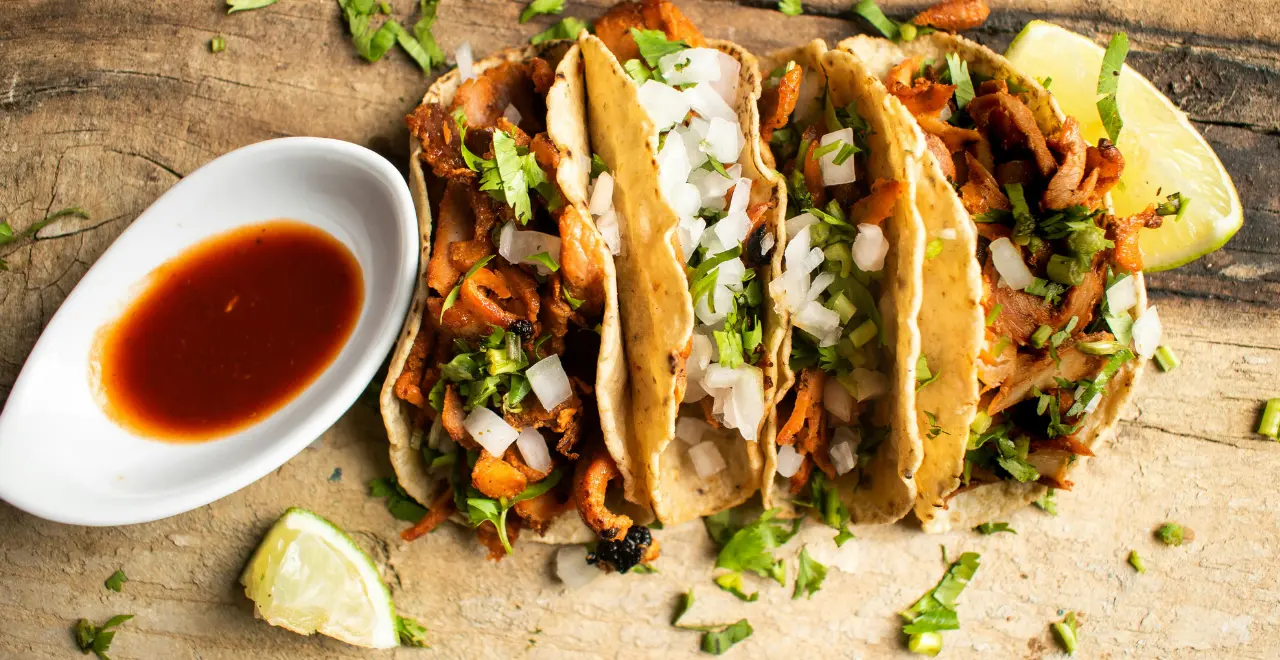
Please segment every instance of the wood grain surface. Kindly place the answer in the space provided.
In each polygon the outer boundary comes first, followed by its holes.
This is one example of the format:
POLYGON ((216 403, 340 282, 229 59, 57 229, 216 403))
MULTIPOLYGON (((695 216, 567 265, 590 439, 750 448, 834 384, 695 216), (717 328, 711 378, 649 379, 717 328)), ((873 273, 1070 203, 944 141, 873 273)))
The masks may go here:
MULTIPOLYGON (((1280 494, 1280 446, 1254 434, 1262 400, 1280 394, 1280 144, 1280 15, 1273 0, 1005 0, 975 37, 999 49, 1032 17, 1052 20, 1102 41, 1114 30, 1127 30, 1135 48, 1128 60, 1188 112, 1231 171, 1246 209, 1246 225, 1225 249, 1180 270, 1149 276, 1151 292, 1182 366, 1170 375, 1150 369, 1114 440, 1059 500, 1059 517, 1031 508, 1009 519, 1018 534, 925 536, 908 523, 865 530, 838 552, 825 528, 810 525, 782 554, 792 556, 806 543, 815 557, 836 567, 812 600, 791 601, 790 590, 748 578, 762 602, 741 604, 712 584, 713 552, 699 524, 663 531, 659 574, 608 577, 569 593, 551 577, 551 550, 526 543, 499 566, 485 561, 467 533, 452 527, 405 545, 381 502, 365 496, 367 480, 392 473, 373 401, 363 399, 314 447, 249 488, 204 508, 162 522, 118 528, 81 528, 45 522, 0 503, 0 658, 66 658, 76 653, 70 630, 76 619, 134 613, 113 644, 112 657, 184 659, 372 657, 559 658, 696 656, 699 636, 668 625, 677 596, 693 585, 699 599, 689 619, 706 623, 749 618, 756 635, 730 652, 739 657, 884 657, 905 654, 896 613, 930 587, 944 571, 940 550, 982 552, 982 568, 960 602, 961 631, 947 633, 944 657, 1052 657, 1058 653, 1047 626, 1067 609, 1081 612, 1080 658, 1280 657, 1280 494), (434 650, 363 651, 323 638, 303 638, 256 621, 235 580, 268 524, 292 504, 312 508, 352 532, 383 566, 400 609, 429 627, 434 650), (1151 531, 1169 519, 1195 529, 1194 543, 1166 549, 1151 531), (104 590, 102 582, 119 567, 131 578, 120 594, 104 590), (1124 561, 1132 548, 1146 557, 1148 572, 1139 576, 1124 561)), ((357 58, 333 0, 284 0, 263 10, 225 16, 220 0, 6 0, 0 10, 0 215, 19 231, 65 205, 85 207, 90 218, 62 218, 26 240, 0 247, 11 270, 0 273, 0 403, 6 397, 40 331, 87 268, 140 212, 181 177, 225 151, 265 139, 291 135, 331 136, 369 146, 403 167, 409 151, 402 121, 430 81, 399 51, 372 66, 357 58), (212 55, 208 41, 221 34, 227 51, 212 55)), ((851 18, 848 1, 806 2, 807 15, 788 19, 763 0, 686 0, 681 6, 708 33, 762 51, 819 37, 834 41, 867 26, 851 18)), ((443 0, 435 32, 447 53, 466 40, 481 54, 522 41, 554 21, 516 22, 522 3, 496 0, 443 0)), ((609 2, 569 2, 568 14, 594 19, 609 2)), ((881 2, 893 14, 904 15, 926 3, 881 2)), ((395 16, 410 19, 416 2, 391 0, 395 16)))

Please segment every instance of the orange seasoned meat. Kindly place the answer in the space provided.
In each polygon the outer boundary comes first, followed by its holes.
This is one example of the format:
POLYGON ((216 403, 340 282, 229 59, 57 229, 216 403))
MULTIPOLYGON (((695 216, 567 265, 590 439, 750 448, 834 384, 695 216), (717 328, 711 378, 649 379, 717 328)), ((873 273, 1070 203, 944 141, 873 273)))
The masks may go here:
MULTIPOLYGON (((992 327, 997 336, 1008 336, 1018 347, 1027 344, 1032 334, 1042 325, 1048 325, 1053 321, 1056 310, 1042 298, 998 284, 1000 278, 991 259, 989 257, 983 270, 984 287, 989 299, 986 309, 991 310, 998 304, 1002 308, 992 327)), ((979 224, 979 229, 988 226, 979 224)))
POLYGON ((528 485, 528 480, 521 471, 501 459, 490 454, 486 451, 482 451, 472 471, 472 485, 486 496, 495 499, 505 498, 510 499, 522 492, 528 485))
POLYGON ((420 388, 426 366, 426 361, 433 348, 432 340, 435 334, 429 318, 424 318, 415 337, 400 374, 397 378, 393 387, 393 391, 396 397, 420 408, 425 405, 424 395, 420 388))
POLYGON ((1049 182, 1042 199, 1042 208, 1052 210, 1060 210, 1075 206, 1090 206, 1098 178, 1098 169, 1086 176, 1087 153, 1089 148, 1080 133, 1079 126, 1074 117, 1068 117, 1057 132, 1048 139, 1047 144, 1060 158, 1057 170, 1049 182))
POLYGON ((461 137, 449 112, 439 104, 424 104, 417 107, 414 112, 406 117, 406 124, 411 135, 419 140, 422 146, 421 158, 429 165, 436 176, 447 179, 460 178, 473 178, 478 175, 468 168, 461 154, 461 137))
POLYGON ((968 173, 968 180, 960 189, 961 200, 966 210, 972 215, 979 215, 994 209, 1007 210, 1011 208, 1010 202, 993 175, 972 155, 966 152, 965 157, 968 173))
POLYGON ((1092 355, 1082 352, 1077 346, 1078 342, 1115 340, 1111 333, 1101 332, 1079 337, 1065 342, 1057 349, 1058 361, 1047 352, 1043 355, 1022 352, 1017 355, 1017 364, 1011 376, 1003 382, 987 409, 988 414, 994 415, 1027 399, 1035 389, 1049 391, 1057 388, 1057 378, 1075 381, 1095 376, 1109 360, 1108 356, 1092 355))
POLYGON ((778 445, 793 445, 797 443, 806 424, 813 416, 813 410, 822 410, 823 388, 825 384, 825 373, 820 369, 811 367, 802 370, 797 379, 795 386, 796 397, 792 412, 787 421, 777 433, 776 441, 778 445))
POLYGON ((764 91, 759 102, 759 112, 761 119, 761 138, 768 144, 774 130, 786 127, 797 103, 803 78, 803 67, 791 63, 791 68, 783 73, 776 87, 764 91))
POLYGON ((918 55, 907 58, 892 67, 886 75, 884 81, 885 87, 891 91, 900 87, 910 87, 914 81, 923 61, 923 56, 918 55))
POLYGON ((873 183, 869 194, 851 206, 848 217, 851 224, 869 224, 878 226, 891 216, 897 201, 906 190, 908 185, 899 181, 887 179, 877 179, 873 183))
POLYGON ((921 115, 916 117, 920 128, 925 132, 941 139, 951 154, 964 150, 969 143, 979 143, 984 139, 982 134, 975 130, 958 127, 931 115, 921 115))
POLYGON ((640 53, 630 32, 631 28, 662 31, 668 40, 682 40, 694 47, 705 46, 705 38, 689 19, 682 14, 674 4, 665 0, 643 0, 643 2, 622 2, 615 5, 595 22, 594 28, 596 34, 620 62, 640 58, 640 53))
POLYGON ((917 78, 911 86, 896 85, 889 90, 907 109, 912 115, 921 116, 939 117, 940 113, 947 108, 954 93, 955 86, 931 81, 924 78, 917 78))
POLYGON ((452 110, 462 110, 465 115, 468 127, 483 128, 496 126, 505 113, 508 106, 512 106, 520 113, 522 120, 546 117, 543 93, 539 93, 535 88, 534 70, 549 66, 544 60, 541 67, 534 63, 540 60, 535 57, 532 61, 516 62, 504 62, 484 71, 474 78, 464 81, 458 88, 452 104, 452 110))
POLYGON ((456 242, 469 240, 473 235, 473 225, 468 200, 467 185, 462 182, 452 182, 447 185, 438 210, 433 239, 432 252, 427 271, 427 284, 436 295, 445 296, 450 292, 465 271, 461 271, 455 266, 450 253, 450 246, 456 242))
POLYGON ((1108 215, 1107 222, 1107 238, 1114 242, 1114 262, 1120 271, 1134 273, 1141 271, 1143 267, 1142 253, 1139 243, 1139 231, 1144 228, 1159 228, 1163 221, 1156 211, 1156 205, 1151 205, 1140 213, 1122 218, 1108 215))
POLYGON ((561 239, 560 264, 561 283, 575 299, 583 301, 577 310, 580 314, 593 317, 599 315, 603 309, 605 284, 604 255, 609 254, 609 249, 601 236, 589 219, 583 217, 574 206, 566 206, 560 211, 559 224, 559 234, 561 239))
POLYGON ((475 444, 469 437, 464 427, 465 414, 463 408, 461 399, 454 384, 446 384, 445 389, 441 421, 443 427, 453 441, 472 448, 475 444))
POLYGON ((814 153, 819 147, 820 134, 818 122, 806 128, 802 138, 809 141, 809 148, 805 155, 803 174, 806 188, 812 199, 813 206, 820 209, 826 202, 826 193, 821 170, 821 165, 819 159, 814 157, 814 153))
POLYGON ((999 91, 974 98, 967 107, 970 116, 981 130, 987 133, 989 139, 998 138, 1006 151, 1024 148, 1031 152, 1041 176, 1050 177, 1056 169, 1057 163, 1049 149, 1045 138, 1040 130, 1030 109, 1019 98, 999 91))
POLYGON ((1087 152, 1086 163, 1087 170, 1099 172, 1092 199, 1088 205, 1092 209, 1101 205, 1103 197, 1117 184, 1123 172, 1125 164, 1125 160, 1119 149, 1109 140, 1105 138, 1099 140, 1097 147, 1089 147, 1087 152))
POLYGON ((507 423, 518 429, 529 427, 536 429, 545 429, 560 435, 556 445, 557 451, 571 459, 577 458, 577 454, 572 451, 578 439, 583 411, 583 403, 577 392, 573 390, 569 398, 550 411, 545 410, 535 396, 527 396, 522 403, 522 412, 504 412, 503 417, 507 423))
POLYGON ((927 26, 949 32, 957 32, 977 28, 985 22, 991 12, 985 0, 943 0, 916 15, 911 22, 919 26, 927 26))
POLYGON ((575 507, 571 501, 561 501, 553 490, 544 493, 534 498, 517 502, 512 508, 536 533, 543 534, 551 523, 562 514, 575 507))
POLYGON ((927 149, 939 165, 946 179, 950 182, 955 182, 957 178, 957 173, 955 164, 950 151, 942 139, 931 133, 925 133, 925 140, 927 149))
POLYGON ((1077 319, 1077 332, 1092 323, 1094 313, 1104 293, 1105 285, 1105 271, 1108 265, 1104 258, 1105 252, 1100 252, 1094 256, 1092 268, 1086 273, 1080 285, 1070 287, 1063 299, 1061 308, 1055 318, 1055 325, 1065 326, 1073 316, 1077 319))
POLYGON ((613 458, 604 450, 596 450, 586 459, 578 461, 573 488, 574 500, 583 522, 605 541, 620 540, 625 537, 632 524, 632 520, 626 515, 616 514, 608 509, 605 503, 606 493, 609 482, 620 479, 621 475, 613 458))
POLYGON ((405 542, 410 542, 433 531, 438 525, 446 520, 456 510, 453 497, 453 491, 449 489, 444 489, 431 504, 426 515, 411 527, 401 532, 401 537, 405 542))

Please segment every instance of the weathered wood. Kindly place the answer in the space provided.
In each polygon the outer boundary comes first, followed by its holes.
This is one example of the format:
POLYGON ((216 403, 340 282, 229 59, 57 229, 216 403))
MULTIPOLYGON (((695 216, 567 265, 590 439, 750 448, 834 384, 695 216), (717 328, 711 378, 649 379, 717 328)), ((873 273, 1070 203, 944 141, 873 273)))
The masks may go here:
MULTIPOLYGON (((1247 211, 1246 225, 1226 249, 1183 269, 1151 276, 1151 289, 1182 367, 1172 375, 1150 370, 1114 442, 1081 474, 1076 491, 1061 494, 1058 519, 1031 508, 1010 519, 1019 535, 928 537, 906 524, 862 531, 837 554, 826 529, 811 525, 784 554, 793 555, 803 541, 820 560, 839 565, 813 600, 790 601, 790 590, 748 578, 764 602, 744 605, 713 588, 711 547, 697 524, 658 533, 665 548, 658 575, 604 578, 584 590, 567 593, 550 578, 550 550, 521 543, 516 556, 495 566, 455 527, 406 545, 395 536, 401 525, 363 491, 368 479, 390 474, 376 412, 363 401, 330 431, 322 448, 307 450, 266 479, 211 506, 158 523, 109 530, 48 524, 0 503, 0 658, 54 658, 74 653, 69 631, 76 618, 135 612, 113 647, 115 658, 311 658, 370 655, 329 640, 302 638, 255 621, 236 585, 238 573, 263 531, 287 505, 311 507, 354 533, 385 567, 399 606, 428 625, 438 654, 448 657, 637 657, 695 655, 699 636, 667 625, 676 596, 693 585, 699 597, 692 621, 750 619, 757 632, 736 654, 887 657, 901 648, 896 615, 942 574, 939 548, 982 551, 983 566, 961 603, 962 630, 945 637, 951 656, 1040 657, 1055 648, 1047 630, 1060 608, 1081 610, 1083 656, 1274 658, 1280 651, 1280 586, 1274 534, 1280 527, 1280 446, 1253 435, 1261 400, 1275 395, 1280 352, 1280 174, 1271 164, 1280 153, 1280 15, 1270 0, 1000 1, 978 38, 1000 49, 1031 18, 1046 18, 1101 40, 1116 29, 1128 30, 1135 47, 1129 61, 1175 99, 1196 121, 1234 176, 1247 211), (1198 535, 1190 547, 1167 549, 1153 541, 1149 532, 1167 519, 1187 523, 1198 535), (103 590, 102 580, 122 566, 131 578, 121 595, 103 590), (1137 575, 1123 562, 1131 548, 1147 557, 1148 574, 1137 575), (344 469, 341 482, 327 481, 335 466, 344 469)), ((90 264, 142 210, 178 179, 228 149, 282 135, 322 135, 365 144, 403 165, 408 139, 401 122, 429 82, 400 52, 373 66, 355 56, 333 0, 284 0, 267 9, 226 17, 215 0, 44 2, 20 0, 0 11, 0 214, 20 230, 64 205, 82 205, 92 217, 60 219, 29 240, 0 247, 12 270, 0 274, 0 402, 45 324, 90 264), (228 51, 211 55, 207 41, 217 34, 227 38, 228 51)), ((763 51, 819 36, 834 41, 857 29, 846 0, 805 3, 810 15, 788 19, 767 0, 699 0, 681 3, 706 31, 763 51)), ((479 54, 519 42, 554 21, 545 17, 520 27, 518 2, 444 0, 436 33, 447 53, 467 39, 479 54)), ((569 14, 594 18, 611 2, 570 3, 569 14)), ((892 15, 904 16, 927 2, 881 2, 892 15)), ((395 16, 410 18, 415 2, 394 0, 395 16)), ((402 649, 379 656, 414 657, 428 653, 402 649)))

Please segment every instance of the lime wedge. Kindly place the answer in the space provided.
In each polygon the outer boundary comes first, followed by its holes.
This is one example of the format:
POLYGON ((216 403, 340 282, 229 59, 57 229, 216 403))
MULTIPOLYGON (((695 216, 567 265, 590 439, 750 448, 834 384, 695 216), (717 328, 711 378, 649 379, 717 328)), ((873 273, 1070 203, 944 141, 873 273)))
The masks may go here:
POLYGON ((256 614, 271 624, 305 635, 317 632, 354 645, 375 648, 390 648, 398 645, 395 609, 390 594, 371 558, 341 530, 319 515, 301 508, 289 508, 273 525, 255 552, 241 576, 247 597, 256 603, 256 614))
MULTIPOLYGON (((1124 122, 1118 143, 1127 163, 1120 184, 1111 192, 1117 216, 1131 215, 1177 191, 1191 200, 1181 221, 1167 216, 1161 229, 1142 231, 1140 239, 1146 271, 1160 271, 1180 266, 1218 249, 1237 232, 1243 221, 1242 208, 1232 180, 1211 148, 1179 109, 1142 76, 1126 64, 1121 75, 1118 94, 1119 113, 1124 122)), ((1080 121, 1084 137, 1091 143, 1107 136, 1096 107, 1096 85, 1105 49, 1088 38, 1047 22, 1036 20, 1028 23, 1009 46, 1005 57, 1026 74, 1041 79, 1052 78, 1049 88, 1064 112, 1080 121)))

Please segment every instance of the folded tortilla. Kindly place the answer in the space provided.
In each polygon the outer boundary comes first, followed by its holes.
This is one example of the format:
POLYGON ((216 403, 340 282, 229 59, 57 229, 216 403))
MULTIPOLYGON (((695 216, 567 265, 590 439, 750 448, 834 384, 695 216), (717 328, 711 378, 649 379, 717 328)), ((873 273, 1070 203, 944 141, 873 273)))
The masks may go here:
MULTIPOLYGON (((747 441, 734 429, 707 431, 702 441, 713 443, 727 466, 705 479, 698 476, 686 443, 676 439, 676 424, 686 383, 686 368, 697 319, 676 231, 680 219, 659 186, 658 131, 638 98, 638 87, 600 37, 584 33, 580 38, 585 60, 590 135, 593 147, 616 179, 615 202, 626 220, 621 225, 624 253, 617 258, 623 330, 630 369, 631 415, 638 449, 637 458, 655 515, 666 524, 676 524, 742 504, 760 488, 764 458, 759 442, 747 441)), ((731 103, 746 136, 739 162, 743 176, 752 182, 750 205, 771 201, 776 209, 785 207, 782 184, 762 161, 756 104, 761 89, 756 58, 730 42, 708 40, 707 45, 733 57, 740 65, 736 103, 731 103)), ((784 334, 781 321, 766 300, 762 347, 763 400, 767 408, 777 377, 777 355, 784 334)), ((784 241, 776 214, 766 224, 776 244, 769 263, 756 271, 766 284, 776 274, 784 241)), ((762 442, 769 431, 767 413, 756 430, 762 442)))
MULTIPOLYGON (((983 294, 982 267, 976 258, 975 226, 937 158, 925 150, 917 201, 930 241, 944 232, 954 232, 954 239, 941 240, 942 252, 923 263, 924 300, 919 319, 923 353, 939 378, 920 391, 915 405, 925 444, 924 459, 916 478, 919 493, 914 510, 927 532, 942 532, 997 519, 1045 495, 1046 485, 1006 480, 961 488, 971 427, 980 409, 979 355, 984 348, 985 314, 981 302, 983 294)), ((915 55, 938 64, 945 61, 946 54, 957 54, 973 76, 1004 81, 1017 88, 1044 136, 1055 134, 1066 119, 1049 92, 1035 80, 1019 72, 1007 60, 982 45, 956 35, 937 32, 901 44, 861 35, 841 41, 839 48, 852 54, 872 73, 874 85, 884 90, 883 79, 895 65, 915 55)), ((1091 451, 1113 427, 1131 394, 1143 360, 1130 359, 1112 376, 1095 411, 1086 414, 1074 437, 1091 451)), ((1146 309, 1146 296, 1142 273, 1133 273, 1138 301, 1136 310, 1146 309)), ((922 131, 909 113, 914 134, 922 131)))
MULTIPOLYGON (((396 396, 393 389, 422 326, 429 291, 426 280, 433 230, 433 201, 428 191, 431 174, 423 169, 421 141, 411 137, 410 186, 417 210, 421 240, 419 281, 379 397, 380 407, 390 443, 391 462, 402 488, 417 501, 428 506, 449 486, 447 470, 428 471, 421 451, 427 431, 415 424, 419 410, 396 396)), ((555 80, 547 94, 547 133, 562 155, 555 179, 567 203, 575 207, 583 218, 591 218, 585 207, 591 152, 587 146, 581 49, 574 43, 562 40, 531 46, 507 49, 474 63, 476 75, 506 62, 523 62, 539 56, 555 66, 555 80)), ((602 440, 624 478, 626 494, 642 507, 648 506, 634 469, 634 454, 628 447, 629 439, 626 361, 621 340, 616 279, 612 255, 606 249, 594 256, 605 270, 605 306, 599 329, 600 345, 594 384, 602 440)), ((531 533, 524 536, 534 542, 557 544, 590 542, 598 538, 572 508, 558 516, 541 535, 531 533)), ((457 68, 441 76, 424 95, 423 102, 450 105, 462 81, 457 68)), ((465 525, 465 513, 455 513, 453 519, 465 525)), ((588 428, 583 434, 589 439, 596 431, 588 428)))
MULTIPOLYGON (((791 63, 804 69, 800 92, 788 126, 798 131, 820 119, 828 93, 830 107, 853 107, 868 126, 865 176, 871 180, 881 179, 905 184, 889 215, 880 223, 889 246, 876 301, 883 324, 883 353, 888 363, 877 368, 888 380, 887 392, 858 404, 850 423, 854 425, 870 420, 870 425, 887 429, 887 434, 874 449, 852 446, 855 461, 862 452, 862 463, 835 477, 834 484, 855 525, 895 522, 909 511, 915 498, 915 475, 921 460, 921 441, 914 422, 916 361, 921 347, 915 318, 922 302, 919 274, 925 246, 921 217, 915 202, 924 140, 912 132, 912 120, 847 52, 829 51, 820 39, 805 46, 776 52, 763 59, 765 71, 781 71, 791 63)), ((794 337, 803 331, 793 326, 790 316, 780 354, 780 375, 770 422, 771 432, 765 447, 766 462, 763 489, 764 505, 795 513, 793 499, 810 500, 808 487, 798 493, 788 492, 788 481, 777 473, 779 447, 773 440, 784 425, 777 408, 798 383, 790 363, 794 337)), ((828 416, 819 426, 821 452, 832 446, 834 427, 845 424, 824 410, 818 414, 828 416)), ((770 153, 767 161, 774 167, 782 167, 770 153)), ((831 461, 828 457, 817 457, 820 466, 831 461)), ((819 474, 815 466, 810 480, 819 474)), ((824 378, 835 380, 834 372, 824 378)))

